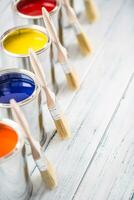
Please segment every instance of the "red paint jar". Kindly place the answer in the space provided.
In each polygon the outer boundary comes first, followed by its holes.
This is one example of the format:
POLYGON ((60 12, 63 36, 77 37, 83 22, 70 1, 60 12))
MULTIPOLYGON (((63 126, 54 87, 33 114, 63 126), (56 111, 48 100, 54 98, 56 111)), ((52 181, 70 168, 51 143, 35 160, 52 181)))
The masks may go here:
POLYGON ((58 2, 55 0, 19 0, 15 5, 15 9, 19 15, 24 16, 22 17, 37 19, 42 17, 42 10, 41 12, 42 7, 45 7, 48 12, 52 15, 56 12, 59 6, 58 2))

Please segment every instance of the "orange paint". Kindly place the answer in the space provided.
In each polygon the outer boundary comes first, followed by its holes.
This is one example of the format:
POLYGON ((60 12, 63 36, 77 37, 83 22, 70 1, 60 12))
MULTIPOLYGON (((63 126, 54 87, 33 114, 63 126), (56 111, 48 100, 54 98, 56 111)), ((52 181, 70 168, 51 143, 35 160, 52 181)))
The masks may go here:
POLYGON ((0 157, 6 156, 8 154, 13 151, 16 146, 16 145, 18 141, 18 136, 14 129, 9 126, 2 123, 0 123, 0 157))

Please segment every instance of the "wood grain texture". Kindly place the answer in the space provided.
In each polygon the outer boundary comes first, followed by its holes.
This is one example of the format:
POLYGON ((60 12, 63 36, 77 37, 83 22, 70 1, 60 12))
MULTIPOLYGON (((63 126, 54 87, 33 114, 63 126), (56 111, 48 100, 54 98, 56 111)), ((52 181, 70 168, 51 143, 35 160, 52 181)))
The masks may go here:
POLYGON ((74 199, 116 199, 123 199, 125 200, 131 197, 133 190, 134 186, 134 182, 132 181, 134 177, 134 160, 133 156, 134 150, 134 141, 133 128, 134 124, 133 122, 134 110, 132 105, 134 96, 133 94, 134 88, 134 77, 133 75, 130 81, 128 90, 124 94, 118 110, 111 124, 106 131, 106 135, 99 148, 95 156, 93 161, 90 165, 86 174, 85 178, 82 183, 74 199))

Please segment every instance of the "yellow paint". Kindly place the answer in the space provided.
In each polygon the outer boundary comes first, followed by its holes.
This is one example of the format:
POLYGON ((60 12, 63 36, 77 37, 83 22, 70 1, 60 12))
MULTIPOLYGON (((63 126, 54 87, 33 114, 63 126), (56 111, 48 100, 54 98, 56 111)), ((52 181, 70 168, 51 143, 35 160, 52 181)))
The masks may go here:
POLYGON ((19 54, 24 55, 28 54, 29 48, 31 48, 35 51, 41 50, 41 49, 45 47, 48 41, 48 37, 43 33, 40 31, 34 29, 26 28, 22 28, 24 29, 19 29, 14 31, 14 32, 9 33, 7 37, 4 39, 3 44, 4 48, 9 52, 16 54, 19 54))

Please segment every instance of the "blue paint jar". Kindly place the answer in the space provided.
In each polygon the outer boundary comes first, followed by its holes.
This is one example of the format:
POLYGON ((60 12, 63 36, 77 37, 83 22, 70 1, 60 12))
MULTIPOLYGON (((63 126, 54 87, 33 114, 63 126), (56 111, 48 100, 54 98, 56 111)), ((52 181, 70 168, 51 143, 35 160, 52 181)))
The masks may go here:
POLYGON ((11 99, 15 99, 17 101, 15 102, 20 102, 30 97, 33 93, 35 89, 35 83, 33 79, 27 75, 22 73, 14 72, 10 73, 8 73, 0 75, 0 103, 9 104, 11 99))
POLYGON ((19 104, 21 108, 24 113, 27 120, 30 126, 33 137, 40 142, 41 145, 43 146, 46 140, 46 135, 44 126, 43 121, 43 116, 42 111, 40 86, 39 85, 34 74, 33 73, 26 70, 15 68, 10 68, 2 70, 1 68, 0 73, 0 116, 3 118, 7 118, 14 119, 12 118, 10 102, 11 99, 15 99, 19 104))

